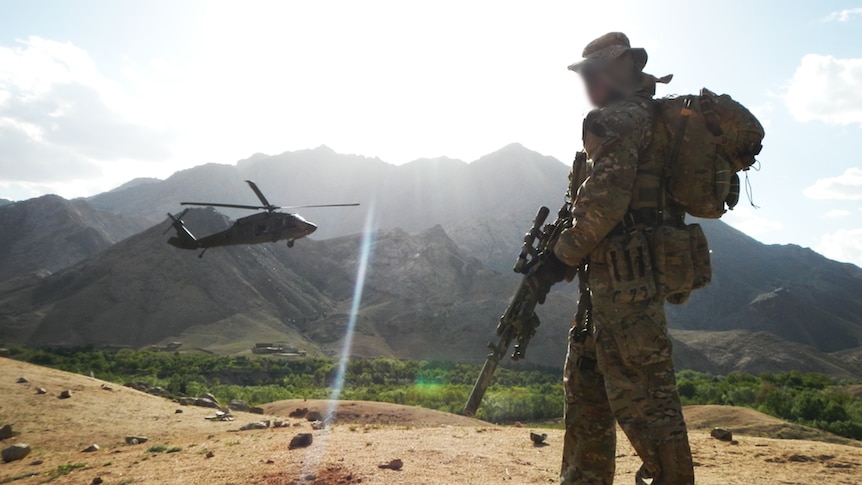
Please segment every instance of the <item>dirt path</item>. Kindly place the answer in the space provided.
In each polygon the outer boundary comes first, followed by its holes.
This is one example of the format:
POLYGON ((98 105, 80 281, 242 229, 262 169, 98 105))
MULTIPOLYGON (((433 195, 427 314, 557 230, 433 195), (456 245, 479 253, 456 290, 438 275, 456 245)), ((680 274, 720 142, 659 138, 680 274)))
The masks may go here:
MULTIPOLYGON (((535 447, 529 439, 529 429, 491 426, 465 418, 426 410, 373 403, 343 403, 337 424, 327 430, 313 431, 303 419, 289 419, 296 427, 237 432, 241 425, 267 417, 238 412, 235 422, 211 422, 203 419, 211 409, 187 407, 112 384, 105 390, 101 381, 0 358, 0 425, 11 422, 19 435, 0 442, 1 447, 26 441, 34 450, 25 460, 0 465, 0 483, 43 484, 63 470, 71 470, 50 483, 90 484, 97 476, 106 484, 353 484, 556 484, 563 431, 546 429, 548 446, 535 447), (289 450, 288 441, 299 432, 313 433, 314 441, 309 448, 289 450), (123 437, 134 434, 145 435, 151 440, 143 445, 126 445, 123 437), (376 465, 398 458, 405 463, 401 471, 381 469, 376 465), (175 453, 148 453, 151 444, 181 448, 175 453), (102 448, 93 454, 80 451, 94 442, 102 448), (56 398, 63 389, 72 389, 71 399, 56 398), (14 383, 20 375, 29 378, 29 384, 14 383), (36 395, 36 387, 44 387, 49 394, 36 395)), ((699 484, 862 484, 862 449, 838 444, 741 436, 737 445, 715 441, 705 429, 691 431, 699 484)), ((639 462, 623 436, 619 439, 617 483, 631 484, 639 462)), ((297 407, 319 406, 323 402, 290 401, 269 405, 266 411, 284 416, 297 407)), ((703 410, 689 409, 691 416, 706 413, 710 419, 721 419, 722 408, 703 410)), ((739 418, 735 408, 725 408, 731 422, 739 418)), ((746 419, 756 421, 758 415, 745 412, 746 419)))

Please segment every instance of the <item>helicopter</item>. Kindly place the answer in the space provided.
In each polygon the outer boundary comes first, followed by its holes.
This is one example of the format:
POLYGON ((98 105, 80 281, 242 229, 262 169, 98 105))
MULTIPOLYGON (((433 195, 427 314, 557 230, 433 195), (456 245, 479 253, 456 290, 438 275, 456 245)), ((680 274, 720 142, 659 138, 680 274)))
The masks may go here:
POLYGON ((245 180, 262 205, 250 205, 202 202, 181 202, 181 205, 235 208, 265 211, 237 219, 233 225, 223 231, 200 238, 195 237, 184 224, 182 220, 189 208, 176 216, 168 213, 171 223, 165 233, 172 228, 176 230, 177 235, 168 239, 168 244, 181 249, 200 250, 199 259, 211 247, 257 244, 287 240, 287 247, 293 247, 296 240, 307 236, 315 232, 317 226, 295 213, 282 213, 277 211, 284 209, 332 207, 345 207, 360 206, 356 203, 292 206, 282 207, 271 204, 254 181, 245 180))

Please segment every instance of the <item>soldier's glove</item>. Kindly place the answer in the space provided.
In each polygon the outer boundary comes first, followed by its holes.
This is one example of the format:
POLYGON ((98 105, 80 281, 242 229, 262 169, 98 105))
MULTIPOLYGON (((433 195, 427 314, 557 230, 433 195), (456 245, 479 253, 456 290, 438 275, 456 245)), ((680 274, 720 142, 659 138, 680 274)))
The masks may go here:
POLYGON ((566 279, 571 272, 571 267, 562 262, 551 252, 546 252, 541 255, 539 263, 532 268, 527 279, 527 283, 531 291, 539 304, 544 304, 547 295, 553 285, 566 279))

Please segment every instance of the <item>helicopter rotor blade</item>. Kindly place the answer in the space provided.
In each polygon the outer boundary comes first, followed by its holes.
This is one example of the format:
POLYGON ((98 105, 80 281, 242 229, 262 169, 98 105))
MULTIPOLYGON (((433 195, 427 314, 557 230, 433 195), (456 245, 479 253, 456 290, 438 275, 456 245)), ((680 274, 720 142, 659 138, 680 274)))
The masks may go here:
POLYGON ((359 206, 359 203, 346 203, 344 204, 329 204, 313 205, 309 205, 287 206, 279 207, 279 209, 293 209, 316 208, 341 207, 352 207, 359 206))
POLYGON ((260 206, 245 205, 235 204, 215 203, 201 202, 181 202, 181 205, 189 205, 211 207, 219 207, 234 208, 254 210, 268 210, 270 207, 260 206))
POLYGON ((251 188, 259 199, 263 206, 269 210, 277 208, 271 204, 266 198, 258 187, 256 183, 250 180, 246 180, 247 183, 251 188))

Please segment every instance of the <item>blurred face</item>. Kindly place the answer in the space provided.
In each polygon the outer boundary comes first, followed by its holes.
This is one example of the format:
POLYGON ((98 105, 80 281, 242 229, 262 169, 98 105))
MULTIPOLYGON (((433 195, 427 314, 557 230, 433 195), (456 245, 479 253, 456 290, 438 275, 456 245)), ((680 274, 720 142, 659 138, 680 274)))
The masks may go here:
POLYGON ((599 108, 606 106, 611 100, 613 92, 607 78, 592 70, 585 70, 581 73, 585 86, 587 96, 592 106, 599 108))

